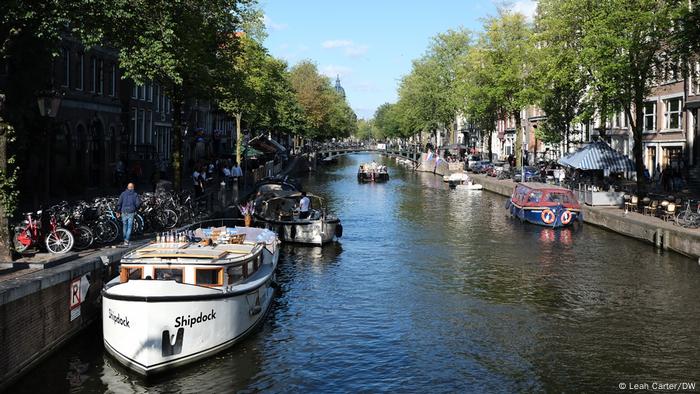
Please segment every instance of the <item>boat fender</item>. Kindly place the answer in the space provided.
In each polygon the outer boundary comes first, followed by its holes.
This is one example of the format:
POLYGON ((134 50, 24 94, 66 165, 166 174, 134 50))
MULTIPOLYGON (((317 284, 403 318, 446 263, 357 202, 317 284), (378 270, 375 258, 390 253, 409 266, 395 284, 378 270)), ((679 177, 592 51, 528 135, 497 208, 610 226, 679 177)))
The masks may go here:
POLYGON ((262 309, 260 305, 255 305, 254 307, 250 308, 249 313, 252 316, 256 315, 260 313, 262 309))
POLYGON ((546 209, 542 211, 541 216, 542 221, 546 224, 551 224, 556 220, 556 216, 553 211, 549 209, 546 209))
POLYGON ((343 229, 342 224, 338 223, 335 229, 335 234, 337 238, 341 238, 343 234, 343 229))
POLYGON ((507 200, 505 206, 506 209, 510 209, 512 205, 512 204, 511 200, 507 200))
POLYGON ((566 225, 570 223, 572 219, 573 215, 572 214, 569 210, 564 210, 561 215, 561 223, 564 225, 566 225))

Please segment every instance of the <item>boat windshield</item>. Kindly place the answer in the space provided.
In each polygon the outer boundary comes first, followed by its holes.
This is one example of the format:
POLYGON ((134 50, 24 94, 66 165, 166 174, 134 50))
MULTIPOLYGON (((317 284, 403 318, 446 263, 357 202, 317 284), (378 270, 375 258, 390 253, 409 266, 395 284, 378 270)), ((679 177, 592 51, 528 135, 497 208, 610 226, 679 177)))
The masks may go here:
POLYGON ((533 191, 529 193, 528 198, 528 202, 538 203, 541 201, 543 193, 540 191, 533 191))
POLYGON ((550 192, 547 197, 547 201, 549 202, 560 203, 572 203, 574 202, 569 193, 563 192, 550 192))

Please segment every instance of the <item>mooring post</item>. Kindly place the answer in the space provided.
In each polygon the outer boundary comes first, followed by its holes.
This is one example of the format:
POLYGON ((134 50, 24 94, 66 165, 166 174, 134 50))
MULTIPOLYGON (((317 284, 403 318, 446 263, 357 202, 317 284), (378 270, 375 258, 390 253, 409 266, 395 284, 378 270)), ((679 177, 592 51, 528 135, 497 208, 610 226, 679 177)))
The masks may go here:
POLYGON ((655 247, 660 249, 662 246, 662 230, 659 228, 657 228, 654 234, 654 241, 655 247))
POLYGON ((669 230, 664 230, 663 235, 663 242, 662 242, 664 251, 669 249, 670 239, 670 234, 669 230))

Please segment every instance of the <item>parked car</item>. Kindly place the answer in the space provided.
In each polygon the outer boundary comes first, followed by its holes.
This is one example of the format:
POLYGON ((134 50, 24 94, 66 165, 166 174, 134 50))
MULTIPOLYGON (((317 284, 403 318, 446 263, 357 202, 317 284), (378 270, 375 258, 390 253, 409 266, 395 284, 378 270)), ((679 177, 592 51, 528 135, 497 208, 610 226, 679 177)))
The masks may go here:
POLYGON ((473 166, 479 164, 482 160, 480 156, 478 155, 471 155, 467 157, 467 158, 465 170, 469 171, 473 171, 473 166))
MULTIPOLYGON (((541 177, 538 168, 530 166, 525 166, 524 168, 525 182, 537 182, 541 181, 541 177)), ((522 175, 523 171, 516 169, 513 178, 514 182, 522 182, 522 175)))

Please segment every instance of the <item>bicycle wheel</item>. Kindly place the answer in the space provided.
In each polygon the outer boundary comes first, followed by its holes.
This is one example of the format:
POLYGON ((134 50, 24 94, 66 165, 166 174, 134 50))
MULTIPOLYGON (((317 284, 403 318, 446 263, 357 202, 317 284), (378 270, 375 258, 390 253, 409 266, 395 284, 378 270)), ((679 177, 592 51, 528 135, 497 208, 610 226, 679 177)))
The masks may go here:
POLYGON ((132 234, 143 234, 145 227, 144 220, 142 216, 138 214, 135 214, 133 222, 132 234))
POLYGON ((88 248, 92 245, 94 241, 94 237, 92 232, 89 227, 84 225, 81 225, 76 228, 76 233, 74 236, 75 240, 75 244, 74 246, 76 250, 83 250, 88 248))
POLYGON ((94 234, 97 241, 104 244, 114 242, 118 237, 120 233, 120 229, 116 222, 109 220, 102 220, 96 223, 95 228, 94 234))
POLYGON ((13 236, 13 244, 15 251, 21 254, 27 250, 32 243, 30 238, 28 237, 25 229, 20 230, 22 231, 16 232, 13 236))
POLYGON ((172 210, 168 209, 164 209, 158 213, 157 218, 163 228, 168 229, 173 229, 177 225, 178 221, 178 217, 176 213, 172 210))
POLYGON ((55 230, 55 232, 50 232, 46 237, 45 242, 47 249, 50 253, 56 254, 60 254, 65 253, 71 250, 74 244, 74 237, 69 231, 65 229, 60 228, 55 230))
POLYGON ((692 221, 690 220, 692 216, 692 212, 691 214, 688 210, 683 210, 678 212, 677 216, 674 217, 676 225, 683 227, 687 227, 692 221))

